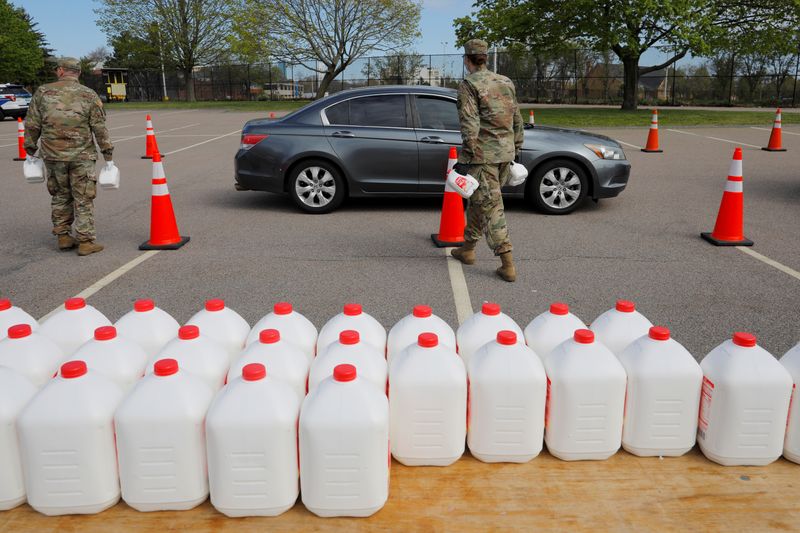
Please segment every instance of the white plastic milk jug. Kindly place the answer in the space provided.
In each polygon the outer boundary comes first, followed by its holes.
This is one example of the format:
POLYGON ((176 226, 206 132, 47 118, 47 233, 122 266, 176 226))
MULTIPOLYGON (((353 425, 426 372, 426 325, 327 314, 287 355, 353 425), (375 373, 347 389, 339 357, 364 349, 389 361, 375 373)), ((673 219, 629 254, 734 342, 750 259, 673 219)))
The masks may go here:
POLYGON ((512 331, 500 331, 495 341, 486 344, 471 357, 468 370, 469 382, 469 420, 467 442, 472 455, 483 462, 527 462, 539 454, 543 445, 545 405, 546 401, 547 379, 542 361, 529 347, 518 343, 517 335, 512 331))
POLYGON ((84 361, 89 369, 100 373, 116 382, 124 392, 128 392, 143 375, 147 364, 147 355, 143 349, 133 341, 118 336, 115 326, 103 326, 95 330, 94 338, 86 342, 75 352, 74 357, 84 361))
POLYGON ((152 299, 140 299, 135 301, 133 310, 122 316, 115 324, 118 334, 139 344, 145 351, 148 357, 154 357, 165 344, 176 337, 180 326, 178 322, 168 313, 155 305, 152 299))
POLYGON ((19 324, 8 328, 8 336, 0 342, 0 366, 10 368, 20 373, 30 380, 35 386, 40 387, 46 384, 57 372, 60 365, 64 360, 64 355, 60 347, 47 337, 36 331, 32 332, 30 324, 19 324))
POLYGON ((630 343, 644 335, 648 334, 649 328, 654 325, 643 315, 636 310, 634 302, 626 300, 617 300, 615 308, 607 311, 598 316, 591 325, 590 329, 594 332, 597 341, 601 342, 616 355, 620 354, 630 343))
POLYGON ((548 397, 545 418, 545 441, 551 454, 563 460, 604 460, 616 453, 621 443, 626 384, 626 374, 620 362, 604 344, 595 341, 594 333, 586 328, 575 331, 573 338, 562 343, 545 358, 544 365, 548 378, 547 393, 548 397))
POLYGON ((155 363, 155 371, 140 380, 118 408, 115 417, 122 497, 127 504, 139 511, 182 510, 190 509, 202 503, 208 496, 208 487, 204 424, 205 416, 214 395, 214 391, 199 378, 180 369, 176 359, 162 359, 155 363))
POLYGON ((664 327, 655 326, 650 328, 649 333, 630 344, 618 357, 627 374, 627 389, 622 444, 626 451, 639 456, 679 456, 689 451, 695 444, 697 431, 697 418, 703 374, 699 364, 682 345, 670 337, 670 331, 664 327))
POLYGON ((370 344, 385 354, 387 335, 385 329, 375 318, 363 311, 361 304, 350 303, 344 306, 343 312, 331 318, 321 329, 317 342, 317 354, 321 353, 330 345, 337 341, 341 332, 345 330, 353 330, 358 331, 362 342, 370 344))
POLYGON ((276 329, 281 333, 282 339, 295 345, 306 355, 310 364, 315 355, 318 333, 314 324, 303 315, 293 309, 292 303, 280 302, 273 305, 273 311, 259 320, 252 329, 246 341, 247 347, 259 340, 260 332, 266 329, 276 329))
POLYGON ((392 358, 408 347, 417 344, 418 336, 423 333, 433 333, 437 335, 439 345, 448 347, 455 351, 456 347, 456 338, 453 329, 442 319, 432 313, 432 309, 425 305, 416 305, 411 314, 404 317, 393 326, 389 332, 387 340, 387 361, 391 366, 392 358))
POLYGON ((525 340, 528 346, 543 360, 556 346, 573 337, 575 330, 586 328, 585 323, 569 311, 568 304, 560 302, 555 302, 550 305, 549 311, 543 313, 534 318, 527 326, 524 331, 525 340))
POLYGON ((305 398, 310 365, 306 355, 296 345, 284 340, 281 333, 276 329, 266 329, 261 331, 259 340, 247 347, 240 358, 231 366, 227 376, 228 384, 235 378, 241 376, 245 366, 254 363, 260 363, 269 369, 270 381, 280 381, 285 383, 296 393, 299 403, 305 398))
POLYGON ((39 332, 47 336, 61 347, 65 357, 69 357, 85 342, 93 337, 95 329, 102 326, 111 325, 110 321, 99 311, 92 306, 87 304, 83 298, 71 298, 65 301, 62 309, 43 322, 40 326, 39 332))
POLYGON ((32 330, 36 330, 39 326, 38 322, 29 314, 20 308, 13 305, 9 299, 4 298, 0 300, 0 340, 6 336, 9 327, 19 324, 27 324, 31 326, 32 330))
POLYGON ((200 333, 201 329, 194 325, 189 325, 179 328, 178 337, 167 343, 157 355, 148 362, 146 373, 153 373, 156 362, 161 359, 169 358, 177 360, 180 368, 202 379, 215 392, 224 385, 229 367, 228 353, 223 346, 214 340, 200 333))
POLYGON ((433 333, 423 333, 418 336, 418 342, 402 351, 394 359, 391 366, 389 390, 390 394, 390 431, 392 455, 401 463, 410 466, 430 465, 435 466, 446 466, 455 462, 463 455, 465 447, 467 402, 467 377, 463 362, 451 347, 438 344, 438 336, 433 333))
POLYGON ((775 461, 782 453, 793 383, 790 373, 768 352, 759 346, 754 335, 737 331, 732 339, 724 342, 712 350, 700 363, 704 375, 700 403, 697 440, 701 450, 707 458, 725 466, 763 466, 775 461))
POLYGON ((234 310, 226 306, 223 299, 211 299, 205 302, 205 308, 194 315, 187 321, 187 325, 197 325, 205 335, 219 342, 227 351, 229 355, 229 362, 233 362, 240 355, 250 331, 250 327, 246 320, 234 310))
POLYGON ((9 368, 0 367, 0 473, 0 511, 11 509, 25 502, 26 496, 16 425, 19 414, 32 397, 38 392, 38 388, 23 375, 9 368))
POLYGON ((207 414, 206 427, 209 485, 211 501, 215 508, 227 516, 276 516, 290 509, 296 502, 299 492, 299 478, 297 436, 300 401, 295 393, 286 383, 268 376, 264 364, 252 363, 245 366, 240 376, 231 380, 215 398, 207 414))
POLYGON ((84 361, 69 361, 62 365, 59 377, 52 380, 30 401, 19 416, 17 426, 28 503, 37 511, 46 515, 85 514, 98 513, 115 505, 120 498, 120 491, 113 419, 113 413, 123 396, 122 390, 111 380, 97 373, 88 370, 84 361))
POLYGON ((792 377, 793 381, 792 398, 790 404, 790 409, 784 445, 783 455, 787 459, 796 463, 800 463, 800 408, 797 404, 797 384, 800 383, 800 343, 798 343, 783 356, 780 361, 792 377))
POLYGON ((523 339, 523 332, 516 322, 507 315, 501 312, 501 306, 495 303, 485 302, 482 306, 481 311, 472 315, 457 330, 458 351, 467 366, 472 355, 485 344, 495 339, 499 331, 510 330, 517 334, 518 340, 523 339))
POLYGON ((373 383, 382 392, 386 392, 388 370, 386 361, 381 351, 370 344, 362 342, 358 331, 352 330, 345 330, 340 333, 338 342, 328 346, 325 350, 320 352, 311 365, 308 383, 308 391, 312 390, 321 382, 332 375, 334 368, 340 364, 351 364, 358 368, 360 380, 373 383))
POLYGON ((305 398, 301 410, 299 428, 300 467, 302 502, 310 512, 322 517, 341 516, 365 517, 373 514, 382 508, 388 498, 390 461, 389 438, 389 407, 385 394, 370 383, 361 379, 353 365, 345 364, 336 367, 332 376, 326 379, 305 398))

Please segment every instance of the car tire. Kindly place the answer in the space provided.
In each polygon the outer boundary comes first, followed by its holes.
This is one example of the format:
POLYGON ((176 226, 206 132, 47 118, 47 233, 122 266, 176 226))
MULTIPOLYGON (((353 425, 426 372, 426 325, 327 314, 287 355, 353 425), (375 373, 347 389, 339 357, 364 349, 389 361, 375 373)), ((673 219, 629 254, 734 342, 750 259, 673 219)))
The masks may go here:
POLYGON ((287 186, 288 192, 294 202, 301 210, 311 214, 326 214, 338 208, 343 201, 346 193, 345 183, 338 169, 326 161, 317 159, 310 159, 299 162, 291 171, 287 186))
POLYGON ((528 181, 526 195, 535 209, 547 214, 564 215, 571 213, 581 204, 588 194, 588 178, 585 170, 576 162, 566 159, 556 159, 545 163, 535 169, 528 181))

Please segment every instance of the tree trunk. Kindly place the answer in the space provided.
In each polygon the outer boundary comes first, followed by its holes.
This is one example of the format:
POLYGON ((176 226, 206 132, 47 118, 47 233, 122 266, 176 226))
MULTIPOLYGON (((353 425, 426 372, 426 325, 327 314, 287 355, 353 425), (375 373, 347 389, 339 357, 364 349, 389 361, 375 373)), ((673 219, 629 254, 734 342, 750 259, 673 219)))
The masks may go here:
POLYGON ((330 85, 335 79, 339 72, 332 70, 327 70, 321 81, 317 91, 316 98, 318 99, 323 97, 328 89, 330 85))
POLYGON ((193 79, 193 68, 183 68, 184 77, 185 93, 186 97, 186 101, 191 102, 196 102, 195 93, 195 89, 193 79))
POLYGON ((638 101, 639 57, 634 55, 629 55, 621 58, 623 63, 624 77, 622 110, 636 110, 638 106, 638 101))

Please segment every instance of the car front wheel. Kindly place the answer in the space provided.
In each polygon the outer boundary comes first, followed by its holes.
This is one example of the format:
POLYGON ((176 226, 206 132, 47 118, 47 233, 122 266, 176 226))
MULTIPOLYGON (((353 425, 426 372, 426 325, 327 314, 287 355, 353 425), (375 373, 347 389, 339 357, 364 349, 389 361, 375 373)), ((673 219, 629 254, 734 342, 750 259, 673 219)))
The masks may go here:
POLYGON ((527 194, 536 209, 548 214, 562 215, 570 213, 575 210, 586 196, 588 191, 588 179, 585 172, 577 163, 564 159, 560 159, 548 162, 537 168, 529 180, 527 194))
POLYGON ((320 160, 309 160, 300 163, 291 173, 288 185, 288 191, 296 205, 305 212, 315 214, 329 213, 338 207, 344 199, 345 189, 344 183, 337 169, 327 162, 320 160))

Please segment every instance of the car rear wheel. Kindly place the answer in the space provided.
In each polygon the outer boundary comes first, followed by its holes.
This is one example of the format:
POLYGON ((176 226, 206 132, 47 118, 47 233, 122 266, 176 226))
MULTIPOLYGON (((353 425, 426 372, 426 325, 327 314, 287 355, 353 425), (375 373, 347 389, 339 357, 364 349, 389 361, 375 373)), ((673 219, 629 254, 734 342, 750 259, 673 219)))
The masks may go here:
POLYGON ((340 175, 339 171, 330 164, 321 160, 309 160, 299 163, 291 173, 288 186, 288 191, 296 205, 305 212, 316 214, 322 214, 331 212, 341 204, 344 198, 345 190, 344 182, 340 175))
POLYGON ((550 161, 535 169, 532 177, 528 179, 527 194, 536 209, 548 214, 562 215, 570 213, 575 210, 586 196, 588 191, 588 179, 583 168, 575 162, 564 159, 550 161))

